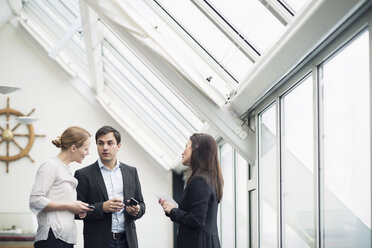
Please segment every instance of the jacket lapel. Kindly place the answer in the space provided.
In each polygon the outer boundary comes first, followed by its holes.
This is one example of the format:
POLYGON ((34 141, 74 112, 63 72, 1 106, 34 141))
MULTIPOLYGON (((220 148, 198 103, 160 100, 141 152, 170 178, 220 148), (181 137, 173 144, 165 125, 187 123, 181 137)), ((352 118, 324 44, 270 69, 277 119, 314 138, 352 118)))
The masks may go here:
POLYGON ((122 175, 123 181, 123 187, 124 197, 123 195, 124 199, 124 204, 126 204, 126 200, 129 198, 127 198, 128 194, 128 184, 129 182, 128 173, 126 173, 126 169, 124 165, 121 163, 120 162, 120 167, 122 175))
POLYGON ((103 178, 102 174, 99 167, 98 162, 96 162, 96 166, 95 166, 93 171, 94 173, 95 178, 104 196, 105 200, 105 201, 109 200, 107 191, 103 178))

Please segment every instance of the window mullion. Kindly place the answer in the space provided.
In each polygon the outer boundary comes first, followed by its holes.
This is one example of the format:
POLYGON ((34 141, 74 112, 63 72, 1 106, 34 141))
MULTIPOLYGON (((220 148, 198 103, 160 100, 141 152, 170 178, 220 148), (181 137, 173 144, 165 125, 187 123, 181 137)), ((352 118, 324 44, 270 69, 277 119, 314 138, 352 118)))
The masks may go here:
POLYGON ((239 47, 250 60, 254 63, 257 61, 261 53, 258 48, 254 46, 253 42, 248 39, 248 37, 244 37, 244 34, 238 30, 238 28, 229 23, 227 18, 222 15, 222 13, 218 12, 216 8, 212 4, 207 1, 201 0, 191 0, 216 26, 239 47))
POLYGON ((285 27, 292 19, 293 19, 294 15, 292 11, 284 5, 279 2, 281 1, 273 0, 258 0, 281 22, 285 27))

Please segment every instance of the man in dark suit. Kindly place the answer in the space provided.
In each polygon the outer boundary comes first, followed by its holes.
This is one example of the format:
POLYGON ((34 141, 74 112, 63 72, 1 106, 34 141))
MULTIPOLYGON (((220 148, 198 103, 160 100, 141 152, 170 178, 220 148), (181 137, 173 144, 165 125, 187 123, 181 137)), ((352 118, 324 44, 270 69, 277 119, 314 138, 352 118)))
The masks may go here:
POLYGON ((134 221, 142 217, 145 212, 145 204, 143 200, 140 184, 136 168, 127 165, 118 161, 116 155, 121 146, 121 141, 120 132, 109 126, 104 126, 98 130, 95 136, 99 158, 96 162, 75 172, 75 176, 78 180, 77 193, 78 200, 89 203, 95 211, 79 215, 79 218, 84 219, 84 248, 137 248, 138 244, 135 223, 134 221), (137 200, 139 204, 130 206, 130 198, 137 200))

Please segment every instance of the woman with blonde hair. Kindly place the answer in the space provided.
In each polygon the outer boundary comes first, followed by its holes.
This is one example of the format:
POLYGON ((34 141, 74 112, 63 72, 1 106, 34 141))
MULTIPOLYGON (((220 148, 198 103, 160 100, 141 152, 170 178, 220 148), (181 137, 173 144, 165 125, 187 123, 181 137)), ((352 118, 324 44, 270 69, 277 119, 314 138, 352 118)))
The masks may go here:
POLYGON ((89 154, 90 136, 89 132, 80 127, 68 127, 58 139, 52 140, 53 145, 61 149, 57 156, 48 160, 39 167, 30 197, 29 203, 31 211, 37 215, 38 225, 34 246, 36 248, 52 247, 57 248, 72 247, 77 243, 75 219, 75 214, 85 215, 89 210, 88 204, 77 200, 76 188, 78 183, 70 171, 70 163, 75 162, 81 163, 85 156, 89 154))
POLYGON ((218 204, 221 201, 223 192, 223 179, 218 159, 218 151, 216 142, 213 137, 207 134, 199 133, 195 133, 190 138, 182 155, 182 164, 191 168, 191 175, 187 181, 183 195, 178 208, 164 199, 158 199, 165 213, 173 221, 179 224, 177 239, 177 248, 220 248, 217 226, 217 216, 218 204))

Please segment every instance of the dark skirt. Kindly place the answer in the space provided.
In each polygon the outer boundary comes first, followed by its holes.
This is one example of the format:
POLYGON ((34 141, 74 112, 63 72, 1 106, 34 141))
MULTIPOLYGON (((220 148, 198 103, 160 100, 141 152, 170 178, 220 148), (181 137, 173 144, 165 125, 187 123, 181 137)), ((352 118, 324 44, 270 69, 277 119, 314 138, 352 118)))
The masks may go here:
POLYGON ((73 248, 73 244, 70 244, 63 241, 59 239, 56 239, 51 228, 50 227, 47 240, 40 240, 34 243, 34 248, 52 248, 50 247, 57 248, 73 248))

